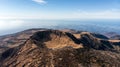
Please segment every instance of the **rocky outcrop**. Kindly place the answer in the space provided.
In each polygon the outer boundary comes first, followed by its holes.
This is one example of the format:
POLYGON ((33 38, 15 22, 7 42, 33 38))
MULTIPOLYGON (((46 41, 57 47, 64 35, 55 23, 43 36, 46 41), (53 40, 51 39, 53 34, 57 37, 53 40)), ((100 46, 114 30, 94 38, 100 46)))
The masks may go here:
POLYGON ((107 39, 105 40, 109 39, 109 38, 101 34, 96 33, 92 33, 90 34, 97 38, 102 39, 107 39))

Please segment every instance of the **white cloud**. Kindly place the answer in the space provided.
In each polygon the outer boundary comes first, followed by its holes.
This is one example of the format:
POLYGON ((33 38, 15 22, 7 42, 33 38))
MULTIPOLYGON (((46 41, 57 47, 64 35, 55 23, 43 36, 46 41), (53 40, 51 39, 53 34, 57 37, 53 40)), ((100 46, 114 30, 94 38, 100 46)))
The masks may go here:
POLYGON ((31 0, 33 1, 40 4, 45 4, 48 3, 44 0, 31 0))
POLYGON ((114 10, 116 9, 112 10, 114 9, 110 10, 100 11, 93 12, 95 11, 92 12, 84 11, 78 11, 73 13, 73 18, 87 19, 120 19, 120 10, 114 10))
POLYGON ((47 12, 49 13, 44 12, 29 14, 22 15, 18 15, 14 16, 16 15, 12 16, 1 16, 0 14, 0 19, 62 19, 67 20, 68 19, 69 20, 74 19, 72 20, 77 19, 120 19, 120 10, 118 9, 111 9, 111 10, 97 11, 87 11, 81 10, 70 12, 47 12))
POLYGON ((20 20, 0 20, 0 31, 13 29, 17 28, 23 25, 24 21, 20 20))

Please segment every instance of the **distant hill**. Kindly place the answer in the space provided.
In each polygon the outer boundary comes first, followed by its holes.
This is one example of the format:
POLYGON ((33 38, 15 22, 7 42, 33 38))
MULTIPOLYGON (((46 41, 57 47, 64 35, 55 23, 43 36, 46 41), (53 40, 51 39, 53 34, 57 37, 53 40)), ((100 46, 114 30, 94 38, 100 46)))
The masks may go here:
POLYGON ((116 40, 120 40, 120 35, 115 35, 110 38, 111 39, 116 40))
POLYGON ((109 38, 114 37, 112 36, 119 35, 115 32, 108 32, 103 34, 109 38))
POLYGON ((109 38, 109 39, 116 40, 120 40, 120 34, 113 32, 110 32, 103 34, 109 38))

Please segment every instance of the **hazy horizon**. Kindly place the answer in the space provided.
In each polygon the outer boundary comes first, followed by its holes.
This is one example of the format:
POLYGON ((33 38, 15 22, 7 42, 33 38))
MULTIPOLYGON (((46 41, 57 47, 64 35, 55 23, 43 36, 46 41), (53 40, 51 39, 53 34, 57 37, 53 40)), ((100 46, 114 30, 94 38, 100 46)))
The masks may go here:
POLYGON ((100 33, 104 32, 102 33, 107 32, 113 32, 120 33, 119 31, 120 29, 119 25, 120 27, 120 20, 46 20, 32 19, 28 19, 24 20, 26 19, 22 20, 23 19, 19 20, 21 19, 17 20, 12 20, 14 19, 10 20, 10 19, 8 20, 0 20, 1 21, 0 24, 0 35, 12 34, 18 32, 29 29, 36 28, 41 28, 56 29, 63 29, 65 28, 79 30, 84 31, 95 32, 100 33))

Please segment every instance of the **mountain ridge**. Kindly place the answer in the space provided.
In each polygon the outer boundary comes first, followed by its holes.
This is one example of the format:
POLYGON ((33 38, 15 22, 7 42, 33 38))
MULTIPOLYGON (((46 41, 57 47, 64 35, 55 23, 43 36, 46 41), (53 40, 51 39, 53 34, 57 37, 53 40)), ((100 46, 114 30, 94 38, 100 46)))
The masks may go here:
POLYGON ((40 30, 36 32, 32 35, 22 44, 9 49, 1 54, 1 58, 0 65, 3 67, 23 67, 21 66, 28 67, 65 67, 87 67, 91 66, 98 67, 108 67, 112 66, 119 67, 120 63, 120 51, 119 42, 114 42, 107 40, 96 38, 95 36, 91 35, 92 34, 88 32, 74 33, 70 33, 67 31, 68 32, 57 30, 52 30, 48 29, 50 30, 40 30), (73 35, 77 35, 79 37, 77 37, 73 35), (116 43, 118 44, 113 44, 116 43), (112 60, 114 61, 109 61, 112 60))
POLYGON ((108 67, 113 66, 118 67, 120 64, 119 60, 120 58, 119 50, 117 50, 115 49, 113 44, 110 42, 106 40, 100 40, 95 37, 88 32, 84 32, 79 34, 80 38, 76 38, 72 33, 59 31, 60 30, 43 30, 35 33, 27 40, 22 44, 16 47, 8 49, 8 50, 2 53, 1 58, 1 63, 0 65, 3 67, 23 67, 21 66, 28 67, 48 67, 69 67, 85 67, 94 66, 101 67, 103 66, 108 67), (114 61, 109 61, 112 59, 114 61))

